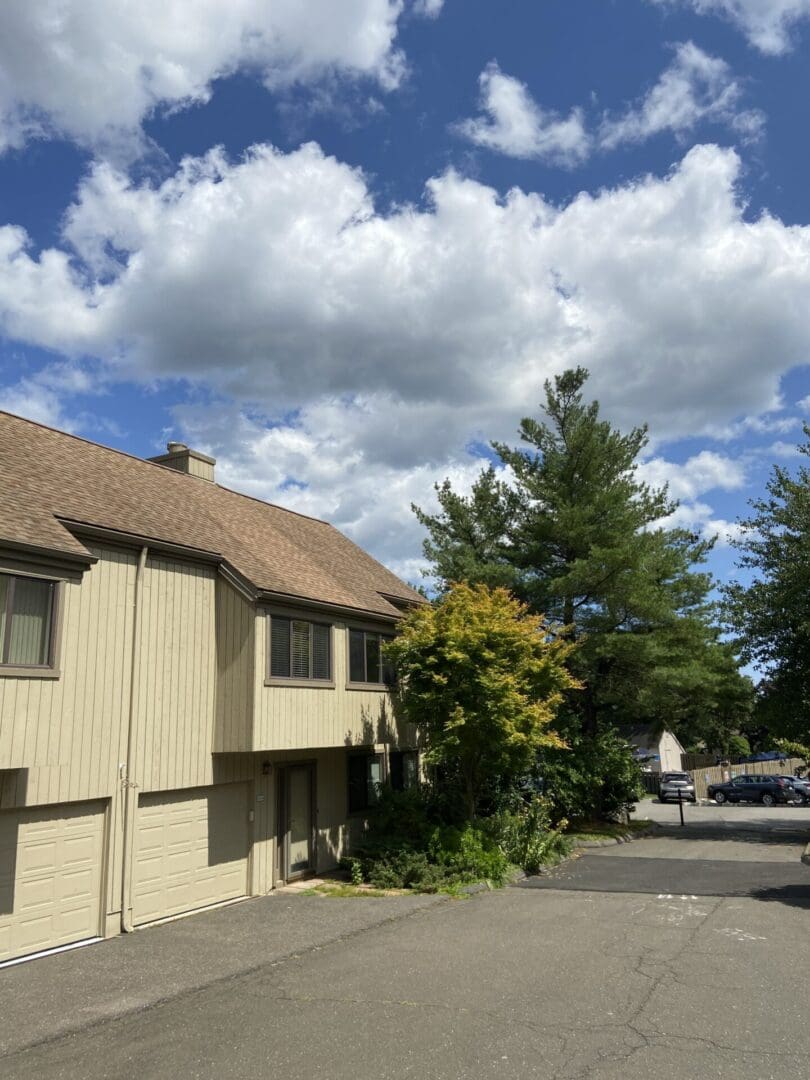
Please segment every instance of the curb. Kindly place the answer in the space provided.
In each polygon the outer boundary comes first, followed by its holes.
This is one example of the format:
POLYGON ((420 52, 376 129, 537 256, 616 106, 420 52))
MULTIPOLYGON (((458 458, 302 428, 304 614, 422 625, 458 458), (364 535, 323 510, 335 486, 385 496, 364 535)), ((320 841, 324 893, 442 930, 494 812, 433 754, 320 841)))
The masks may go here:
MULTIPOLYGON (((459 892, 468 895, 473 895, 487 891, 493 891, 496 887, 491 884, 491 882, 484 880, 460 887, 459 892)), ((518 869, 505 880, 503 884, 506 887, 513 885, 527 878, 528 876, 525 871, 518 869)), ((545 868, 541 868, 540 873, 546 872, 545 868)))
POLYGON ((803 853, 801 857, 801 861, 806 865, 810 865, 810 843, 808 843, 805 848, 803 853))
POLYGON ((645 829, 623 834, 617 837, 613 837, 596 840, 581 840, 573 839, 574 847, 578 849, 585 848, 597 848, 606 847, 628 842, 651 835, 656 830, 656 823, 651 823, 649 827, 645 829))

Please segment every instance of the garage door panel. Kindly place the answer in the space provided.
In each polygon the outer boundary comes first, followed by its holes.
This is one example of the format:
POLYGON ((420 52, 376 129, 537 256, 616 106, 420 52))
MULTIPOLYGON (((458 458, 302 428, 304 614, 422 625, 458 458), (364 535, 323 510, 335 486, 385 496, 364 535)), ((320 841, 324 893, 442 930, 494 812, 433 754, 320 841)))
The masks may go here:
POLYGON ((133 921, 138 924, 244 896, 247 890, 247 784, 239 783, 194 790, 141 796, 137 833, 133 898, 133 921))
POLYGON ((104 829, 104 803, 89 803, 0 812, 0 855, 4 864, 0 873, 0 961, 98 936, 100 925, 104 829))

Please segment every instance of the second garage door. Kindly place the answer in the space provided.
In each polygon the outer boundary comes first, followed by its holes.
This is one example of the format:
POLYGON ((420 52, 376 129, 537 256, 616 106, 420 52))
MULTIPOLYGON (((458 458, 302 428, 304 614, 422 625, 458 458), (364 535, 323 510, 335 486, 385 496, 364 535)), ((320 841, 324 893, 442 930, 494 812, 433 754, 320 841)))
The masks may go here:
POLYGON ((248 792, 246 783, 239 783, 175 792, 142 795, 139 802, 134 869, 133 921, 140 924, 244 896, 247 891, 248 854, 248 792))

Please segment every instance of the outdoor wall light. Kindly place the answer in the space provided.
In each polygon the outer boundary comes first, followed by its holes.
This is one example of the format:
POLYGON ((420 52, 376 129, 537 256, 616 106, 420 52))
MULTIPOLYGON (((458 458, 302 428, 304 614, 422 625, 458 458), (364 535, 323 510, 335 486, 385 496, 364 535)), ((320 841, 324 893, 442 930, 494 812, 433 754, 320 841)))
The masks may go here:
POLYGON ((272 768, 272 764, 269 760, 265 760, 262 765, 262 775, 267 776, 271 775, 272 768))

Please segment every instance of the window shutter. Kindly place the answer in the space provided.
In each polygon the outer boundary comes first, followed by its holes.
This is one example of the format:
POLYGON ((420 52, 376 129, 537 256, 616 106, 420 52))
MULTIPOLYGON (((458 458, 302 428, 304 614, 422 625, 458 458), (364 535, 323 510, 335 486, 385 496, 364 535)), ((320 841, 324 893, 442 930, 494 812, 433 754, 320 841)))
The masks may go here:
POLYGON ((313 645, 312 649, 313 663, 312 678, 317 679, 329 680, 331 674, 330 667, 330 627, 323 625, 313 624, 312 630, 313 634, 313 645))
POLYGON ((349 648, 349 665, 350 669, 349 680, 353 682, 361 683, 366 681, 365 674, 364 632, 350 629, 349 648))
POLYGON ((289 619, 273 616, 271 620, 271 677, 286 678, 290 676, 290 646, 291 624, 289 619))
POLYGON ((298 620, 292 622, 292 678, 306 679, 310 677, 310 623, 298 620))

